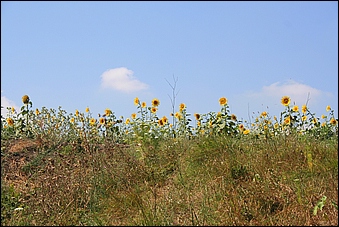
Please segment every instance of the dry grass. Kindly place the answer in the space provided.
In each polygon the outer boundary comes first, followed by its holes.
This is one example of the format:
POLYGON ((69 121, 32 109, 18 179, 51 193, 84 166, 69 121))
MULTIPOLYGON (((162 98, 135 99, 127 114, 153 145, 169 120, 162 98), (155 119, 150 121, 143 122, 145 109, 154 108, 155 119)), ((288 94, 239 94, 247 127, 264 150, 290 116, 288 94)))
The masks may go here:
POLYGON ((80 144, 66 143, 56 148, 28 140, 10 140, 2 141, 1 176, 2 198, 2 225, 267 225, 338 225, 338 139, 318 140, 290 135, 290 136, 267 139, 246 138, 241 139, 222 136, 177 140, 167 139, 155 144, 122 146, 111 143, 95 146, 90 152, 80 144), (323 196, 327 197, 324 207, 313 216, 313 209, 323 196), (13 210, 21 206, 24 210, 13 210))

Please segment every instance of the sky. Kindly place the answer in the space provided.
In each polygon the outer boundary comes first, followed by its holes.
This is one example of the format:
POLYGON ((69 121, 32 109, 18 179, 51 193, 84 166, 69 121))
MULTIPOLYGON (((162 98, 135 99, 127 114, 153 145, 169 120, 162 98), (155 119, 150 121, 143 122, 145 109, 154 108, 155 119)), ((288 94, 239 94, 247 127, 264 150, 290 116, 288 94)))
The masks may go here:
POLYGON ((193 113, 203 114, 220 111, 219 98, 227 97, 230 113, 234 114, 241 120, 251 121, 263 111, 268 112, 270 116, 278 115, 286 109, 281 103, 281 98, 288 95, 291 99, 291 104, 300 106, 307 103, 309 109, 319 117, 326 113, 326 106, 330 105, 338 119, 338 1, 301 1, 254 2, 204 1, 129 2, 116 1, 44 1, 29 2, 23 1, 1 1, 1 97, 2 115, 6 116, 6 106, 12 106, 20 110, 22 95, 28 95, 33 103, 33 110, 44 107, 57 110, 59 106, 68 113, 84 112, 87 106, 95 117, 109 107, 117 117, 129 117, 138 110, 134 104, 135 96, 150 106, 154 97, 160 101, 158 117, 167 116, 172 112, 172 104, 177 112, 180 103, 184 103, 193 120, 193 113))

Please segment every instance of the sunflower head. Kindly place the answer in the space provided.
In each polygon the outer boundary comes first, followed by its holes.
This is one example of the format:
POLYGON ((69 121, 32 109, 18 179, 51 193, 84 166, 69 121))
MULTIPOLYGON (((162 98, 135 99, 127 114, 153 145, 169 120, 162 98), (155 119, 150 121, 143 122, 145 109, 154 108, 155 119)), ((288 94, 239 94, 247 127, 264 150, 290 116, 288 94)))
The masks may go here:
POLYGON ((106 123, 106 119, 104 118, 100 118, 99 121, 100 124, 103 125, 106 123))
POLYGON ((302 113, 304 113, 305 114, 307 110, 307 106, 305 105, 303 105, 302 108, 302 113))
POLYGON ((194 115, 197 121, 198 120, 200 119, 200 114, 196 113, 194 115))
POLYGON ((152 113, 156 113, 157 109, 156 107, 152 107, 151 110, 152 113))
POLYGON ((152 106, 155 107, 159 106, 160 105, 160 101, 156 98, 155 97, 152 101, 152 106))
POLYGON ((184 103, 182 103, 179 105, 179 109, 181 113, 186 107, 184 103))
POLYGON ((220 105, 226 105, 228 100, 226 99, 228 98, 223 97, 222 96, 219 100, 220 105))
POLYGON ((236 121, 237 121, 237 118, 235 114, 232 114, 231 116, 231 120, 236 121))
POLYGON ((11 118, 7 118, 6 120, 8 125, 11 126, 15 125, 14 124, 14 120, 11 118))
POLYGON ((141 107, 144 108, 146 107, 146 102, 142 102, 141 107))
POLYGON ((90 125, 95 125, 96 121, 96 119, 92 118, 90 120, 90 125))
POLYGON ((281 100, 282 105, 287 106, 289 105, 291 100, 290 101, 290 97, 286 96, 283 96, 281 100))
POLYGON ((159 119, 158 122, 161 127, 162 125, 163 127, 164 123, 163 119, 159 119))
POLYGON ((267 112, 265 111, 263 111, 260 116, 262 117, 266 117, 267 116, 267 112))
POLYGON ((326 110, 327 112, 331 110, 331 107, 328 105, 326 108, 326 110))
POLYGON ((134 100, 134 105, 137 105, 135 106, 139 105, 139 98, 137 96, 134 100))
POLYGON ((248 129, 247 129, 243 131, 244 136, 245 135, 249 134, 250 130, 248 129))
POLYGON ((292 109, 294 112, 298 112, 299 111, 299 107, 296 105, 295 106, 294 105, 292 109))
POLYGON ((131 116, 132 119, 135 119, 137 115, 136 113, 132 113, 131 116))
POLYGON ((175 115, 176 118, 180 120, 182 118, 182 114, 180 112, 176 112, 175 115))
POLYGON ((330 124, 335 125, 338 123, 336 119, 332 118, 331 117, 330 124))
POLYGON ((105 115, 108 116, 112 114, 112 111, 108 108, 106 108, 105 111, 105 115))
POLYGON ((30 100, 28 95, 24 95, 22 98, 22 102, 25 104, 28 104, 30 100))
POLYGON ((291 117, 289 116, 284 119, 284 123, 288 125, 291 123, 291 117))

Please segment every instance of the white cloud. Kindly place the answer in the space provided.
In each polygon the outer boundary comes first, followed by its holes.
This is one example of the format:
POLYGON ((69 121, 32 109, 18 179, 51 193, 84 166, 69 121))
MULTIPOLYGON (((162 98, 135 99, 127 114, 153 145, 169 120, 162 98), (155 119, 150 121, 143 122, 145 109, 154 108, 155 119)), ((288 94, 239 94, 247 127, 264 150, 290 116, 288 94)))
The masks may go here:
POLYGON ((116 90, 128 93, 131 92, 143 90, 148 89, 149 86, 146 84, 141 82, 133 76, 134 72, 124 67, 120 67, 120 68, 111 69, 104 72, 101 76, 101 86, 104 88, 112 88, 116 90))
POLYGON ((277 82, 267 86, 263 86, 260 91, 254 91, 241 94, 236 96, 230 104, 231 110, 236 113, 240 113, 246 120, 249 116, 253 116, 253 113, 258 114, 258 112, 267 111, 271 116, 275 115, 279 115, 285 108, 281 103, 281 98, 284 96, 289 96, 291 99, 291 105, 297 105, 300 107, 306 103, 309 98, 307 105, 310 109, 318 114, 325 112, 326 105, 330 104, 330 102, 335 98, 333 94, 326 92, 320 90, 305 84, 299 83, 292 80, 284 82, 277 82))
POLYGON ((306 103, 308 96, 308 94, 312 101, 313 102, 317 102, 319 99, 324 93, 321 91, 317 89, 307 85, 296 82, 292 80, 288 81, 284 83, 278 82, 272 84, 268 86, 264 86, 260 92, 255 92, 247 95, 261 98, 261 100, 269 99, 280 100, 284 96, 288 96, 292 99, 290 100, 295 103, 301 105, 306 103))
POLYGON ((11 100, 10 100, 6 97, 1 95, 1 107, 4 107, 2 108, 1 109, 1 115, 4 117, 6 117, 8 112, 7 107, 14 107, 18 112, 20 108, 11 100))

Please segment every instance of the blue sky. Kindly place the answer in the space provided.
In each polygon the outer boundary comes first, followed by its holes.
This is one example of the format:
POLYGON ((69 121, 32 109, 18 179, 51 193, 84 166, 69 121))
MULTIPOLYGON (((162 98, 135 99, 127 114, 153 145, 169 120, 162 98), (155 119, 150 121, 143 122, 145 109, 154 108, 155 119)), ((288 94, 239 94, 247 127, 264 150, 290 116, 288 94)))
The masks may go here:
POLYGON ((248 120, 265 110, 271 115, 277 115, 285 109, 280 102, 282 95, 290 96, 293 103, 300 106, 306 103, 309 94, 308 106, 318 117, 326 113, 326 106, 330 105, 338 118, 338 2, 292 2, 288 1, 270 2, 155 2, 23 2, 1 1, 1 106, 22 107, 21 97, 27 93, 33 102, 33 109, 44 107, 56 109, 60 106, 69 113, 77 109, 83 113, 88 106, 95 117, 109 107, 117 117, 128 117, 137 110, 133 103, 135 96, 150 105, 153 98, 158 98, 160 102, 158 116, 169 116, 172 109, 171 101, 172 89, 168 83, 174 84, 174 78, 177 78, 175 107, 177 111, 180 103, 186 103, 188 114, 201 113, 216 112, 220 111, 219 98, 226 97, 232 113, 236 114, 239 119, 248 120))

